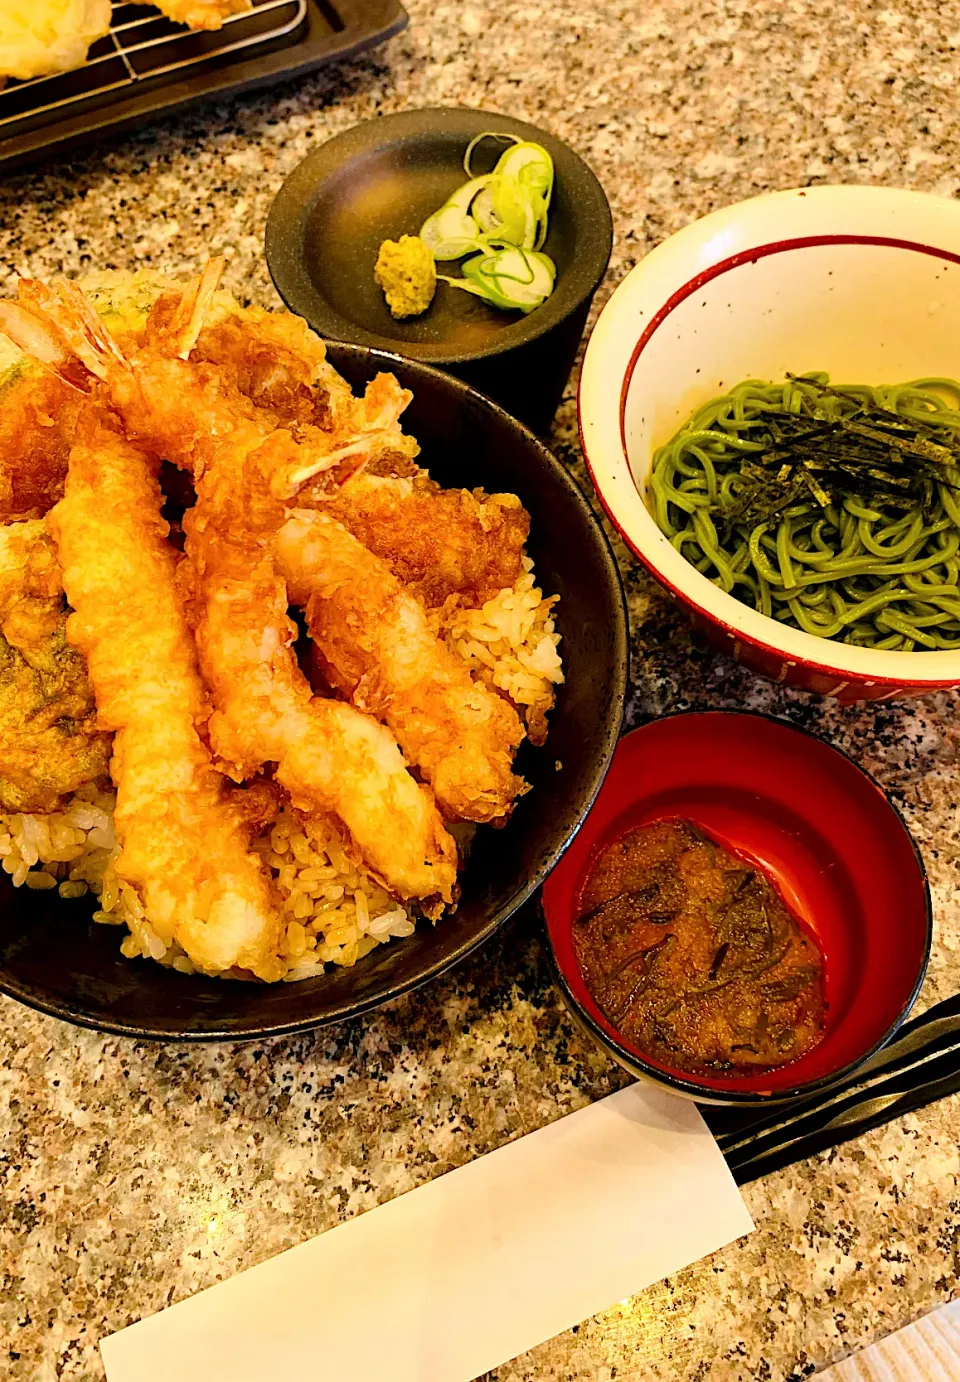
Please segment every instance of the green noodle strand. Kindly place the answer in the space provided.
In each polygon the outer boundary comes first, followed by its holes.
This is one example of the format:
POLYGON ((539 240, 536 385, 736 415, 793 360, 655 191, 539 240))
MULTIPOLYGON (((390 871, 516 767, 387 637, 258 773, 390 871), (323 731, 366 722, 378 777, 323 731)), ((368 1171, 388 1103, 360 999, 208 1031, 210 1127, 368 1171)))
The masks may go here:
POLYGON ((751 379, 704 405, 655 456, 649 488, 649 503, 656 522, 680 554, 713 583, 763 614, 822 638, 838 638, 856 646, 893 651, 960 649, 960 467, 945 463, 931 485, 932 501, 925 507, 896 495, 889 504, 873 504, 848 494, 834 504, 812 479, 809 490, 771 519, 750 524, 731 517, 744 490, 743 468, 752 453, 770 451, 770 420, 780 413, 841 420, 864 410, 869 427, 871 408, 895 412, 907 421, 948 429, 960 440, 960 381, 931 377, 890 386, 847 385, 823 394, 828 375, 813 373, 777 384, 751 379))

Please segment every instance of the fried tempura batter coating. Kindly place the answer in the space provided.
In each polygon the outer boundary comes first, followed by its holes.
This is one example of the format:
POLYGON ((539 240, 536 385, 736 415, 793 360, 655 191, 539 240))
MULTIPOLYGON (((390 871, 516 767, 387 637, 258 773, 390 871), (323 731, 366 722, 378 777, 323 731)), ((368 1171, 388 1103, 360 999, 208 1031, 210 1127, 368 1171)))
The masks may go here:
POLYGON ((32 363, 26 361, 11 369, 0 385, 0 524, 19 519, 42 517, 61 495, 82 395, 63 381, 32 363))
POLYGON ((391 735, 373 719, 344 704, 315 698, 294 657, 285 586, 274 565, 272 541, 284 515, 283 502, 305 479, 324 470, 331 478, 364 462, 372 446, 393 430, 409 398, 390 376, 378 376, 351 409, 352 432, 331 434, 314 427, 300 428, 297 438, 234 389, 215 367, 187 360, 219 278, 218 265, 204 275, 173 315, 128 361, 78 291, 63 283, 56 293, 40 284, 21 282, 21 300, 39 322, 47 321, 104 385, 130 437, 194 475, 198 502, 184 520, 188 551, 202 605, 196 634, 203 668, 216 708, 208 726, 213 749, 238 781, 248 778, 267 762, 277 763, 275 776, 298 809, 335 815, 347 828, 366 866, 400 897, 452 901, 456 877, 456 847, 443 825, 430 790, 414 782, 391 735))
POLYGON ((208 713, 193 642, 175 586, 176 554, 168 544, 155 462, 125 438, 120 420, 94 399, 81 413, 64 497, 47 519, 58 546, 65 588, 74 611, 68 623, 69 641, 85 655, 102 723, 116 732, 111 772, 118 791, 114 823, 122 846, 116 872, 136 888, 150 923, 163 940, 177 940, 197 967, 214 973, 238 967, 266 979, 279 978, 279 917, 259 861, 249 851, 245 828, 223 797, 224 784, 199 733, 208 713))
POLYGON ((309 630, 318 648, 329 683, 350 697, 354 705, 384 721, 392 730, 409 761, 417 765, 436 793, 438 803, 447 815, 478 822, 504 817, 524 783, 511 772, 513 755, 524 734, 518 714, 504 699, 474 681, 462 659, 443 645, 431 630, 422 604, 396 580, 386 565, 327 514, 295 509, 277 534, 276 550, 291 600, 305 608, 309 630))
POLYGON ((162 13, 175 22, 182 23, 195 30, 217 30, 221 28, 225 19, 234 14, 246 12, 252 8, 251 0, 150 0, 162 13))
POLYGON ((412 588, 428 608, 441 607, 450 596, 458 596, 463 604, 476 607, 516 582, 522 571, 523 550, 529 531, 529 515, 515 495, 505 494, 486 495, 481 491, 442 489, 424 477, 411 479, 359 473, 339 490, 325 492, 317 485, 306 486, 297 499, 301 507, 317 507, 340 521, 366 547, 384 560, 401 583, 412 588))
POLYGON ((259 776, 241 785, 228 781, 225 785, 225 800, 250 841, 255 840, 280 814, 287 796, 276 782, 259 776))
POLYGON ((236 410, 232 432, 226 433, 227 409, 217 409, 219 424, 203 433, 212 440, 191 461, 197 480, 197 505, 185 516, 186 547, 203 601, 197 635, 204 671, 217 708, 210 722, 211 742, 234 776, 242 778, 265 762, 276 762, 276 777, 298 809, 335 815, 345 825, 367 866, 399 897, 452 900, 456 869, 456 848, 443 827, 430 792, 412 781, 395 741, 374 719, 346 705, 314 696, 296 661, 292 645, 296 630, 287 613, 288 593, 272 556, 272 542, 286 510, 269 496, 270 478, 286 461, 287 441, 258 431, 253 419, 245 429, 236 410))
MULTIPOLYGON (((363 427, 371 398, 376 399, 376 390, 358 399, 342 376, 328 363, 324 342, 298 317, 288 312, 269 312, 253 306, 234 310, 201 330, 190 359, 214 363, 231 382, 258 407, 270 410, 281 425, 296 429, 307 424, 332 432, 363 427)), ((396 423, 371 440, 365 468, 408 474, 419 451, 418 443, 396 423)), ((167 308, 159 301, 151 315, 159 319, 167 308)))
MULTIPOLYGON (((355 402, 351 388, 327 361, 324 343, 311 331, 303 319, 287 312, 269 312, 254 306, 227 315, 201 330, 190 359, 216 365, 224 377, 259 407, 271 410, 284 425, 314 425, 334 432, 349 417, 355 402)), ((158 303, 151 315, 159 320, 164 304, 158 303)))
POLYGON ((67 614, 56 550, 43 521, 29 521, 0 528, 0 809, 21 812, 48 812, 57 809, 63 797, 85 784, 107 776, 111 738, 97 728, 95 702, 83 659, 65 640, 67 614))
MULTIPOLYGON (((301 490, 297 503, 323 507, 384 561, 403 584, 412 586, 429 607, 440 607, 451 595, 474 607, 515 583, 522 571, 523 548, 529 533, 529 516, 515 495, 440 488, 413 464, 420 446, 397 426, 377 440, 362 472, 335 491, 322 480, 301 490)), ((191 358, 216 363, 236 387, 257 405, 271 410, 286 427, 311 423, 327 430, 347 426, 351 408, 357 408, 351 389, 326 360, 324 345, 299 317, 247 307, 202 330, 191 358)), ((153 310, 159 322, 171 309, 160 301, 153 310)))

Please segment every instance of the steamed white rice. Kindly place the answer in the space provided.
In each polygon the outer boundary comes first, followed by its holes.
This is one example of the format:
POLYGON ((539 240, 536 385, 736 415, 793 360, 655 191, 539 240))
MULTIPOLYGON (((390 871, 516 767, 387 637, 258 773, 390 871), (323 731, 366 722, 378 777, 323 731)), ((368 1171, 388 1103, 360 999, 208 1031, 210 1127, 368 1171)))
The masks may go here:
MULTIPOLYGON (((293 982, 317 974, 328 964, 349 966, 381 944, 413 934, 416 919, 350 857, 334 824, 304 819, 288 807, 252 846, 270 869, 281 899, 285 924, 281 950, 289 968, 283 978, 293 982)), ((78 790, 62 810, 48 814, 0 813, 0 865, 16 886, 58 892, 66 900, 96 895, 95 921, 128 929, 120 948, 130 958, 143 956, 190 974, 195 968, 179 945, 163 940, 145 918, 136 890, 116 876, 115 863, 119 850, 113 831, 114 791, 101 785, 89 784, 78 790)), ((438 630, 481 680, 507 694, 527 716, 542 716, 553 702, 555 684, 563 680, 551 610, 556 597, 545 598, 535 584, 531 562, 525 559, 525 573, 513 588, 502 591, 477 610, 452 610, 440 618, 438 630)))

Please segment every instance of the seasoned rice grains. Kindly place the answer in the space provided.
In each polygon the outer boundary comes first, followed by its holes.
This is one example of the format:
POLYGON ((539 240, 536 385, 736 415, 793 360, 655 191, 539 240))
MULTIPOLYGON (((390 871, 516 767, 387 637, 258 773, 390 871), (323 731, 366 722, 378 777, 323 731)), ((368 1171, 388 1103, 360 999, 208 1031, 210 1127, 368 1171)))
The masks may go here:
MULTIPOLYGON (((271 870, 281 901, 285 922, 283 949, 288 965, 287 979, 296 980, 321 971, 326 963, 350 966, 380 943, 412 934, 415 925, 408 912, 348 858, 337 830, 313 819, 305 825, 294 811, 286 809, 253 846, 271 870)), ((191 974, 195 968, 177 943, 161 936, 145 918, 135 890, 118 879, 113 865, 118 853, 112 822, 115 793, 90 785, 80 789, 65 810, 47 815, 0 814, 0 864, 15 885, 37 890, 58 889, 61 896, 70 900, 92 893, 100 899, 94 921, 128 927, 120 949, 129 958, 144 956, 191 974)))
POLYGON ((516 704, 525 722, 528 736, 535 745, 543 743, 547 733, 546 715, 554 703, 556 685, 564 680, 558 648, 560 640, 551 613, 558 596, 544 598, 541 590, 536 587, 531 558, 523 557, 524 572, 513 587, 502 590, 479 608, 460 608, 455 596, 438 614, 439 633, 466 660, 474 676, 507 695, 516 704))

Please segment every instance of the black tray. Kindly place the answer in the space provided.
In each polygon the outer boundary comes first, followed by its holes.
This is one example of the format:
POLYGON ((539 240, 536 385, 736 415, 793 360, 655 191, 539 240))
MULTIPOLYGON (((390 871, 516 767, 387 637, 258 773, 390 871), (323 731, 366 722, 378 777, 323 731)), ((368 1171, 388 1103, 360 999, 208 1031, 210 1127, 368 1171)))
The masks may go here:
POLYGON ((699 1106, 739 1185, 856 1137, 902 1115, 960 1090, 960 993, 937 1004, 901 1028, 895 1039, 850 1077, 825 1093, 757 1111, 699 1106))
POLYGON ((6 171, 94 142, 106 133, 126 131, 152 117, 181 110, 211 95, 224 96, 267 86, 361 52, 402 31, 409 19, 399 0, 255 0, 252 12, 232 17, 218 33, 193 33, 163 19, 155 10, 114 0, 112 33, 93 46, 87 65, 71 73, 26 83, 10 82, 0 92, 0 170, 6 171))

